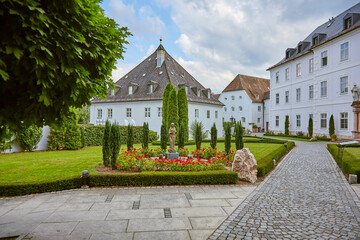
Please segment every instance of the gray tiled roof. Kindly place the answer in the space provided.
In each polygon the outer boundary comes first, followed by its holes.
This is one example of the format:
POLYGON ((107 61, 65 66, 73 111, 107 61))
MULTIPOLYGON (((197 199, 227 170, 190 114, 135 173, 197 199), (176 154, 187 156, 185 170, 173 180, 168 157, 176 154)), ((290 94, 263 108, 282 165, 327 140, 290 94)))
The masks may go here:
POLYGON ((285 51, 290 51, 290 55, 287 59, 286 56, 279 62, 273 66, 270 67, 266 70, 270 70, 273 68, 281 65, 287 62, 295 59, 312 51, 310 50, 344 34, 360 27, 360 2, 354 6, 343 12, 334 18, 328 19, 330 20, 323 24, 318 27, 309 35, 302 41, 298 45, 302 43, 303 44, 302 51, 298 52, 297 46, 293 48, 289 48, 285 51), (351 27, 347 29, 344 29, 344 19, 352 14, 354 14, 353 22, 351 27), (320 40, 318 44, 313 45, 312 41, 315 34, 320 34, 320 40))
POLYGON ((183 86, 188 86, 188 93, 187 97, 189 102, 195 102, 219 105, 223 106, 223 104, 211 94, 209 99, 207 92, 211 90, 203 86, 190 74, 174 59, 166 51, 160 43, 158 49, 129 72, 119 79, 116 83, 117 90, 114 96, 111 96, 110 91, 107 99, 105 100, 98 98, 92 100, 93 103, 106 102, 118 102, 141 101, 162 100, 163 92, 166 86, 169 82, 174 86, 176 90, 183 86), (161 49, 165 51, 165 58, 163 64, 157 68, 157 51, 161 49), (150 94, 148 92, 148 86, 151 82, 156 90, 150 94), (129 95, 128 92, 128 86, 133 85, 133 94, 129 95), (198 90, 201 90, 201 95, 199 98, 196 94, 198 90))

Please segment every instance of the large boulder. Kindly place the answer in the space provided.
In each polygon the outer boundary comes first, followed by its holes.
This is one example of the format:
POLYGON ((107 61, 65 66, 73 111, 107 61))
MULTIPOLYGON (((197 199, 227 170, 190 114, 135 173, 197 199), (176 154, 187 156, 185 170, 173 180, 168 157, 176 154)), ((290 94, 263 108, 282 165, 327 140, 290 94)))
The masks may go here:
POLYGON ((253 183, 255 183, 257 179, 257 162, 253 155, 248 148, 244 148, 240 150, 237 150, 232 165, 232 170, 238 174, 239 179, 253 183))

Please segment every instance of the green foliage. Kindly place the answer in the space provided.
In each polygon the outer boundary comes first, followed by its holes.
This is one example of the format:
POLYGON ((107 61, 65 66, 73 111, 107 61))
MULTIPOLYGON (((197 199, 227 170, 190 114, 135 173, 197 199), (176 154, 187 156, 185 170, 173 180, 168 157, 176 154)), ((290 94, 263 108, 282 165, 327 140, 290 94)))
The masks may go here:
POLYGON ((102 148, 103 158, 103 162, 104 166, 109 166, 111 155, 110 143, 111 127, 111 123, 108 121, 106 121, 105 128, 104 127, 103 141, 102 148))
POLYGON ((169 139, 168 138, 168 132, 166 123, 163 123, 161 126, 161 139, 160 141, 161 149, 165 152, 167 148, 167 144, 169 139))
POLYGON ((217 143, 217 129, 215 124, 215 122, 211 128, 211 140, 210 145, 212 149, 216 149, 217 143))
POLYGON ((166 123, 168 127, 167 120, 168 122, 168 100, 170 92, 174 88, 171 83, 167 83, 167 84, 164 90, 163 97, 162 115, 162 122, 163 124, 166 123))
POLYGON ((81 146, 82 148, 85 147, 85 137, 84 128, 80 128, 81 136, 81 146))
POLYGON ((120 136, 120 131, 119 127, 116 122, 112 124, 110 134, 110 155, 111 165, 112 169, 116 169, 116 161, 118 157, 121 145, 120 144, 120 140, 121 134, 120 136))
POLYGON ((239 122, 235 123, 235 142, 236 150, 238 150, 242 149, 244 144, 243 143, 243 128, 240 120, 239 122))
POLYGON ((16 140, 24 150, 33 151, 37 146, 41 138, 42 134, 42 128, 35 125, 31 125, 28 127, 23 129, 16 132, 16 140))
POLYGON ((50 133, 48 137, 48 141, 47 145, 48 149, 52 151, 59 150, 63 150, 65 145, 65 138, 64 129, 56 128, 52 128, 51 126, 50 131, 50 133))
POLYGON ((178 107, 178 103, 177 94, 175 88, 174 88, 169 92, 167 111, 168 111, 167 115, 167 126, 170 126, 172 122, 173 124, 174 122, 175 128, 178 132, 179 130, 179 122, 178 107))
MULTIPOLYGON (((195 139, 196 129, 196 124, 194 124, 198 121, 195 120, 190 126, 190 133, 193 139, 195 139)), ((204 130, 204 126, 202 122, 197 122, 199 123, 201 127, 202 137, 201 136, 202 140, 202 141, 208 138, 208 133, 204 130)))
POLYGON ((196 146, 196 149, 200 149, 201 148, 201 144, 203 139, 203 133, 204 127, 202 122, 199 122, 195 120, 195 122, 193 124, 192 130, 193 130, 192 134, 193 134, 196 146))
POLYGON ((142 147, 143 149, 147 149, 148 148, 149 138, 149 127, 148 123, 144 122, 143 127, 143 136, 142 147))
POLYGON ((113 19, 107 18, 99 5, 100 0, 86 1, 79 0, 63 1, 39 1, 5 0, 1 2, 0 20, 1 24, 0 57, 0 125, 7 126, 11 129, 21 129, 21 126, 58 124, 71 113, 71 107, 80 107, 86 104, 90 104, 90 99, 95 96, 106 97, 108 86, 113 88, 114 84, 110 77, 117 59, 123 59, 124 45, 128 43, 126 39, 130 34, 125 27, 120 28, 113 19))
POLYGON ((13 141, 11 141, 11 139, 14 134, 8 127, 4 126, 0 126, 0 132, 3 134, 0 134, 0 152, 5 151, 7 149, 11 149, 12 143, 13 145, 13 141))
POLYGON ((185 129, 184 128, 185 132, 185 140, 186 142, 189 138, 189 127, 188 120, 188 103, 187 98, 186 91, 184 87, 181 87, 178 91, 178 102, 179 120, 179 126, 183 125, 185 129))
POLYGON ((133 126, 129 124, 127 128, 127 147, 128 151, 132 149, 133 148, 134 140, 134 128, 133 126))
POLYGON ((69 150, 75 150, 79 149, 82 145, 81 140, 81 132, 79 126, 75 123, 71 124, 66 125, 65 131, 64 144, 64 149, 69 150))
POLYGON ((182 125, 181 123, 179 132, 178 137, 178 148, 180 149, 184 148, 185 144, 185 128, 183 124, 182 125))
POLYGON ((289 134, 289 117, 290 116, 286 115, 285 122, 285 135, 288 136, 289 134))
POLYGON ((329 121, 329 136, 330 136, 336 133, 335 132, 334 118, 332 114, 329 121))
POLYGON ((308 131, 309 138, 310 137, 314 136, 313 135, 313 122, 312 118, 309 118, 308 131))
POLYGON ((78 124, 88 124, 90 120, 90 118, 89 105, 85 105, 80 108, 76 108, 78 109, 76 110, 78 115, 78 124))
POLYGON ((225 140, 225 152, 228 156, 230 154, 231 150, 231 131, 232 123, 224 123, 225 140))

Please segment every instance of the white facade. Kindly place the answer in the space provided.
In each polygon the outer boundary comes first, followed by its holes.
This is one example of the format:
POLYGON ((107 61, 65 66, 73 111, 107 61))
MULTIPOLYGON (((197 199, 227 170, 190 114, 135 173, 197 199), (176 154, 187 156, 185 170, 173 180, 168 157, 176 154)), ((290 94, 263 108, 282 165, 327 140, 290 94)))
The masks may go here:
POLYGON ((252 101, 248 95, 245 90, 235 90, 237 91, 222 92, 219 99, 225 106, 221 109, 223 109, 223 121, 226 122, 241 121, 243 127, 248 130, 252 131, 252 127, 254 124, 261 128, 264 128, 264 124, 263 105, 262 103, 256 103, 252 101))
MULTIPOLYGON (((99 125, 103 125, 107 119, 112 123, 116 121, 120 125, 126 126, 130 123, 132 123, 136 126, 143 126, 143 122, 148 122, 150 130, 157 132, 157 134, 160 138, 160 133, 162 121, 162 101, 135 101, 133 102, 115 102, 93 103, 90 107, 90 124, 99 125)), ((189 127, 195 120, 200 121, 204 124, 205 131, 209 132, 208 136, 210 137, 210 130, 213 124, 215 123, 218 130, 218 137, 222 137, 222 106, 220 105, 209 104, 194 102, 189 102, 188 107, 189 127)), ((191 138, 191 133, 189 137, 191 138)))
POLYGON ((306 54, 270 69, 270 130, 277 132, 284 132, 284 128, 285 116, 288 115, 290 122, 290 132, 295 133, 301 131, 307 133, 309 117, 313 116, 313 129, 315 135, 328 135, 329 129, 329 120, 331 115, 334 115, 335 129, 335 134, 343 138, 351 138, 353 128, 352 97, 351 90, 354 84, 360 86, 360 28, 328 41, 313 48, 306 54), (289 78, 286 80, 286 72, 289 72, 289 78))

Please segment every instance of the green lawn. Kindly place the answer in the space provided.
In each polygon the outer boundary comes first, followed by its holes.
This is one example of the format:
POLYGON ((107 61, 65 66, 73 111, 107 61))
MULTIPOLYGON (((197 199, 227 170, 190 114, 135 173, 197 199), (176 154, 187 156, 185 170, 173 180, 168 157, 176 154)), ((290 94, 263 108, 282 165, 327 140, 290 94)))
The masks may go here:
MULTIPOLYGON (((80 176, 82 170, 89 170, 91 174, 98 174, 95 169, 98 165, 102 163, 102 147, 87 147, 77 151, 60 151, 38 152, 32 152, 8 154, 0 154, 0 185, 29 184, 36 183, 40 183, 65 179, 80 176)), ((283 148, 283 144, 261 143, 245 143, 244 147, 249 148, 257 160, 258 160, 278 149, 283 148)), ((218 143, 218 151, 224 151, 224 143, 218 143)), ((185 146, 191 151, 195 150, 195 145, 185 146)), ((209 147, 211 143, 203 143, 201 147, 209 147)), ((135 144, 134 148, 140 148, 142 144, 135 144)), ((236 149, 234 143, 232 145, 232 149, 236 149)), ((158 148, 158 146, 149 146, 152 148, 158 148)), ((126 148, 126 145, 122 145, 122 148, 126 148)))

